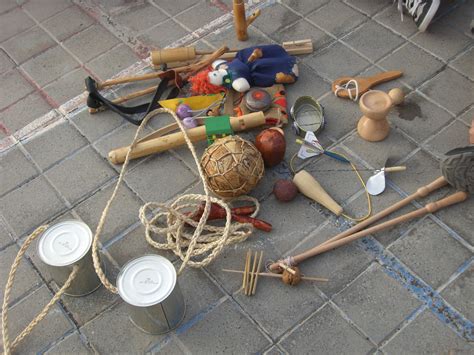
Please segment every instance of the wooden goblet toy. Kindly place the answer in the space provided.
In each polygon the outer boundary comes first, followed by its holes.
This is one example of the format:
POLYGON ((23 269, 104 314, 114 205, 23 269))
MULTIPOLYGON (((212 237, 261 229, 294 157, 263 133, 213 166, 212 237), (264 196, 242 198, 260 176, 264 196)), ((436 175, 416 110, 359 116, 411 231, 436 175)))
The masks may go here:
POLYGON ((391 108, 395 105, 401 104, 404 99, 404 94, 402 90, 398 88, 390 90, 388 94, 379 90, 371 90, 362 95, 359 102, 360 109, 364 115, 360 119, 357 126, 357 131, 362 138, 368 141, 380 141, 386 138, 389 132, 390 128, 387 118, 387 116, 391 108))

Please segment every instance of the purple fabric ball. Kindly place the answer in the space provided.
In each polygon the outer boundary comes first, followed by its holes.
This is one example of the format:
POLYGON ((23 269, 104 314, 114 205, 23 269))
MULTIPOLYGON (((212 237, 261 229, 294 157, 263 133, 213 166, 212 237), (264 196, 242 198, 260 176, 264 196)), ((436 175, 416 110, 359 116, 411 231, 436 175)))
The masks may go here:
POLYGON ((197 127, 197 121, 192 117, 185 117, 182 122, 185 128, 188 129, 197 127))
POLYGON ((181 104, 177 106, 176 112, 177 116, 181 119, 192 116, 190 106, 186 104, 181 104))

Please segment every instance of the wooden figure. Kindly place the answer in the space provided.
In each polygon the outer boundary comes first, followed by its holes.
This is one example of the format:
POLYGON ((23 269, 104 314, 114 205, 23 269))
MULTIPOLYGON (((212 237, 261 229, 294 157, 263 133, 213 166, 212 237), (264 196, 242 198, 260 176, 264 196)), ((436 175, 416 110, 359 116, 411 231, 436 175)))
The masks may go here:
POLYGON ((360 109, 364 115, 361 118, 358 123, 357 128, 359 135, 365 140, 374 142, 384 140, 388 135, 390 128, 387 118, 388 113, 393 106, 402 103, 404 99, 404 94, 402 90, 397 88, 391 90, 388 94, 379 90, 371 90, 362 95, 359 102, 360 109))
POLYGON ((239 41, 246 41, 248 38, 247 28, 261 13, 258 8, 247 20, 245 13, 245 5, 244 0, 233 0, 234 23, 235 27, 236 34, 239 41))

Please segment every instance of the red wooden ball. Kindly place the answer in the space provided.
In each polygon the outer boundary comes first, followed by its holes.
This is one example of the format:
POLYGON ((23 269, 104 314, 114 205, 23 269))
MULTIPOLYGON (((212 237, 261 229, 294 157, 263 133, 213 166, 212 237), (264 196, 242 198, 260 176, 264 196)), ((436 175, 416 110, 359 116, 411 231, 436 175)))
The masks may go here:
POLYGON ((293 200, 296 196, 298 192, 298 189, 296 185, 290 180, 280 179, 276 181, 274 185, 273 192, 278 201, 284 202, 288 202, 293 200))
POLYGON ((286 142, 284 136, 284 132, 279 128, 272 128, 262 131, 256 138, 255 146, 260 152, 264 160, 265 166, 270 167, 274 166, 280 163, 284 158, 286 147, 286 142))

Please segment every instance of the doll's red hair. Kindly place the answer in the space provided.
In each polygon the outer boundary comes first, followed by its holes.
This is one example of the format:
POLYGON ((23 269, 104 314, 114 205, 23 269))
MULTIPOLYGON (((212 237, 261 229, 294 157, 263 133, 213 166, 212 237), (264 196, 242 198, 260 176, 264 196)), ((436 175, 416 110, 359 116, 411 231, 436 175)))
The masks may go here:
POLYGON ((209 67, 188 78, 191 85, 191 91, 193 95, 217 94, 226 90, 223 86, 216 86, 210 83, 208 77, 209 71, 210 73, 213 69, 209 67))

